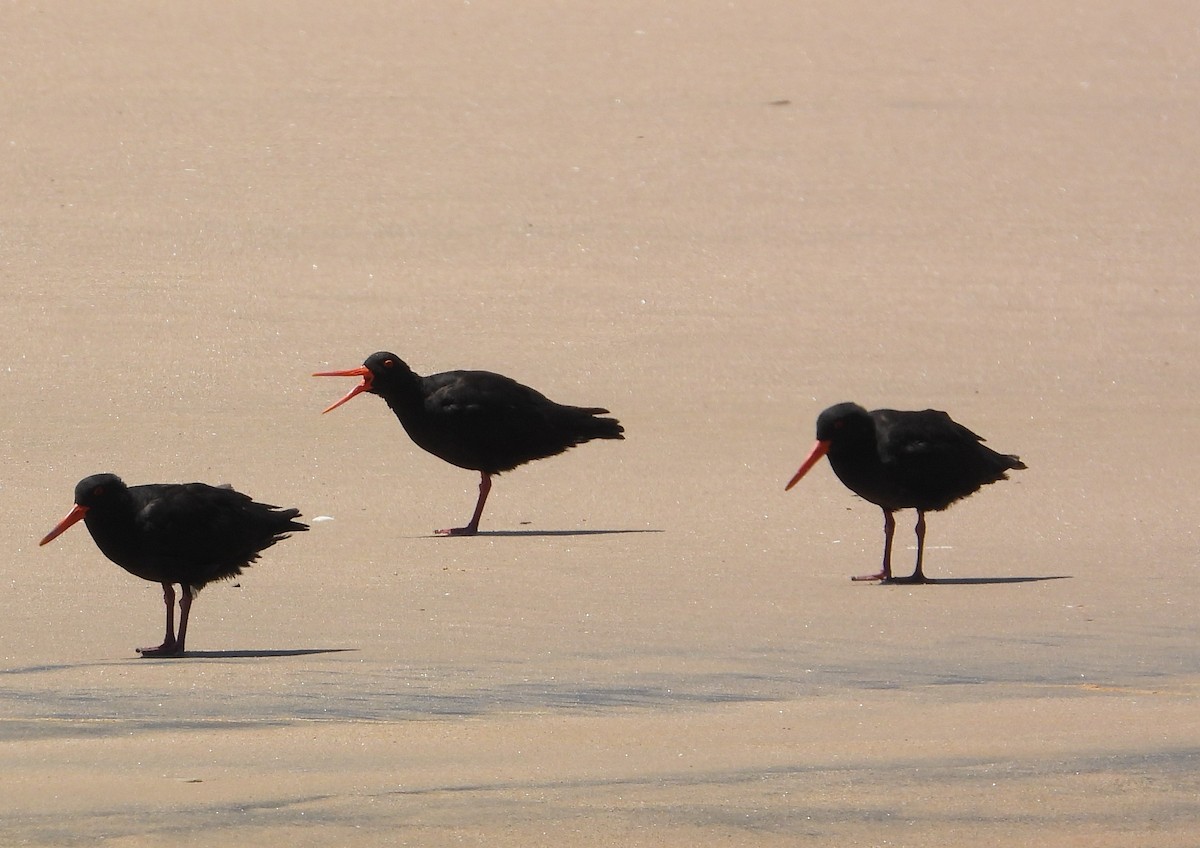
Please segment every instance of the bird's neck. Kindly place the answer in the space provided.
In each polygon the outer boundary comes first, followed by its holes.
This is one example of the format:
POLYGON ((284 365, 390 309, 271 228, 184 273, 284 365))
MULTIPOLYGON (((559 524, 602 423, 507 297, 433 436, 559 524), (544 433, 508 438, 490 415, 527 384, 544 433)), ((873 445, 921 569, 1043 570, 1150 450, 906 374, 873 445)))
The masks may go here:
POLYGON ((400 378, 391 380, 385 391, 377 392, 398 417, 403 421, 411 417, 423 408, 425 398, 421 383, 421 378, 411 373, 400 378))
POLYGON ((849 485, 849 479, 854 479, 863 474, 870 476, 878 470, 882 465, 876 441, 873 435, 869 438, 844 438, 834 442, 828 452, 828 458, 837 476, 849 485))
POLYGON ((121 509, 107 509, 102 513, 89 512, 84 519, 85 524, 97 546, 105 556, 118 564, 132 553, 137 539, 133 511, 121 509))

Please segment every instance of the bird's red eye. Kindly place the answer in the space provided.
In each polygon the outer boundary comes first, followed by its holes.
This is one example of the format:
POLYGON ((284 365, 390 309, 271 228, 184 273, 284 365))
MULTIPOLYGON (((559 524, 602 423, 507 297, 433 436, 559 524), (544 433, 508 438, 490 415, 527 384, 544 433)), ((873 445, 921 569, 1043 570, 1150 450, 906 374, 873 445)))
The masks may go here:
POLYGON ((393 368, 395 363, 394 360, 389 359, 384 361, 384 366, 388 368, 393 368))
POLYGON ((104 491, 104 486, 96 486, 93 490, 92 494, 95 496, 99 496, 103 495, 104 491))

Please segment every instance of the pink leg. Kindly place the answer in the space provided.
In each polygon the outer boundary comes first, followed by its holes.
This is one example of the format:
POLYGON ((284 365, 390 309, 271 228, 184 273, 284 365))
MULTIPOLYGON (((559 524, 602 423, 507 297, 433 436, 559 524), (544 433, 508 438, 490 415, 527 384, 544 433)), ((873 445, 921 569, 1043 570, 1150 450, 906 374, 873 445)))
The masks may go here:
POLYGON ((444 529, 435 531, 435 535, 460 536, 469 536, 477 534, 480 520, 488 495, 491 489, 491 475, 486 472, 481 472, 481 481, 479 487, 479 495, 473 516, 468 524, 464 527, 444 529))
POLYGON ((853 581, 878 581, 888 582, 892 580, 891 569, 891 552, 895 526, 894 512, 884 509, 884 521, 885 541, 882 566, 879 573, 851 577, 853 581))
POLYGON ((177 643, 175 634, 174 621, 175 592, 172 583, 163 583, 163 596, 166 609, 166 631, 163 643, 159 646, 151 648, 140 648, 136 650, 143 656, 171 656, 182 652, 182 635, 186 620, 185 603, 190 607, 190 596, 184 586, 184 598, 181 602, 181 612, 185 616, 181 624, 180 639, 177 643))
POLYGON ((917 543, 917 549, 916 564, 914 572, 910 577, 892 578, 889 582, 909 584, 919 584, 931 582, 923 573, 923 551, 926 526, 923 511, 918 510, 918 518, 915 528, 917 543))
POLYGON ((181 585, 182 593, 180 600, 180 618, 176 648, 176 653, 181 656, 185 650, 185 641, 190 611, 193 600, 193 593, 190 587, 186 585, 181 585))

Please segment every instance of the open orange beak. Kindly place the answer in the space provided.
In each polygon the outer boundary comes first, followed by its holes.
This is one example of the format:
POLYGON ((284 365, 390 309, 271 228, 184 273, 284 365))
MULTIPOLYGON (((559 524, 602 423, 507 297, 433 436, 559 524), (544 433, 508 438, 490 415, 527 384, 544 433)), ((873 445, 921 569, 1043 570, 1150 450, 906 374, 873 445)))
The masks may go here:
POLYGON ((75 505, 69 513, 39 542, 39 546, 43 546, 55 539, 75 523, 84 518, 89 508, 75 505))
POLYGON ((784 490, 790 490, 829 450, 831 442, 817 440, 809 455, 787 485, 784 490))
POLYGON ((362 377, 363 382, 354 388, 343 397, 325 409, 322 414, 329 412, 347 402, 357 395, 371 388, 373 377, 369 369, 363 365, 353 369, 322 372, 316 372, 311 376, 339 376, 362 377))

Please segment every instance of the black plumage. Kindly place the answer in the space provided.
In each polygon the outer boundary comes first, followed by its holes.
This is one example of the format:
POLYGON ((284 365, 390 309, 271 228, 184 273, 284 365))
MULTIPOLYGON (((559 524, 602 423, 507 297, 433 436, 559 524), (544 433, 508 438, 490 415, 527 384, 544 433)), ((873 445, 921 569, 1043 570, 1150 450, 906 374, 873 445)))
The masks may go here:
POLYGON ((308 530, 308 525, 295 520, 301 515, 297 509, 285 509, 257 502, 228 486, 215 487, 203 483, 127 485, 114 474, 98 474, 82 479, 75 488, 75 506, 39 544, 46 545, 81 518, 103 554, 128 572, 143 579, 162 584, 166 609, 166 634, 162 646, 138 650, 144 656, 170 656, 184 653, 190 605, 196 593, 210 582, 233 577, 259 558, 260 553, 291 533, 308 530), (179 629, 174 628, 175 583, 181 586, 179 629))
POLYGON ((616 419, 600 417, 609 411, 598 407, 577 407, 556 403, 537 391, 503 375, 485 371, 458 370, 420 377, 394 353, 378 352, 367 358, 362 366, 348 370, 320 372, 313 376, 360 376, 363 382, 325 410, 330 411, 363 391, 381 396, 393 411, 415 444, 451 464, 481 473, 480 494, 472 518, 465 527, 436 531, 445 535, 475 535, 493 476, 531 461, 553 456, 592 439, 623 439, 623 428, 616 419))
POLYGON ((1007 478, 1007 471, 1027 468, 1017 456, 1000 454, 982 444, 983 439, 939 410, 903 411, 884 409, 869 411, 854 403, 842 403, 825 409, 817 418, 817 441, 810 454, 785 488, 793 487, 821 457, 827 454, 836 476, 853 492, 882 508, 884 515, 885 543, 881 572, 852 579, 912 583, 927 582, 923 572, 924 513, 943 510, 958 500, 971 495, 985 485, 1007 478), (907 508, 917 509, 917 554, 915 571, 910 577, 896 578, 891 574, 891 548, 895 525, 893 512, 907 508))

